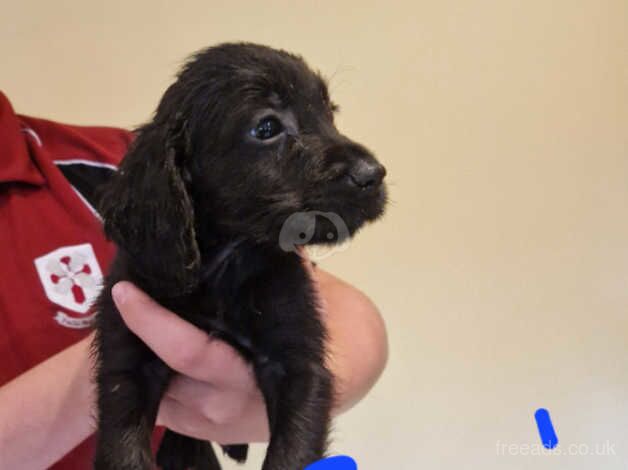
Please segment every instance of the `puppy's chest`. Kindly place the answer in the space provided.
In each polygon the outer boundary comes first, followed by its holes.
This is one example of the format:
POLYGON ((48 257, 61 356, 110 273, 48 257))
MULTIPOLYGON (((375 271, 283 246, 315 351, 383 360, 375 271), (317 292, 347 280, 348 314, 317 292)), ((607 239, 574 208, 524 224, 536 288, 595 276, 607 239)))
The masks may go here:
POLYGON ((271 318, 272 312, 264 312, 257 304, 263 300, 254 285, 245 285, 238 288, 232 286, 222 289, 218 289, 214 286, 207 286, 201 287, 196 295, 196 303, 197 309, 188 320, 215 337, 225 340, 234 346, 246 357, 252 358, 264 353, 265 347, 265 341, 264 332, 271 327, 271 318))
POLYGON ((252 257, 241 256, 232 259, 215 274, 204 279, 197 290, 187 299, 183 308, 176 309, 189 321, 210 334, 226 341, 234 346, 244 357, 252 361, 281 355, 281 348, 285 338, 301 328, 301 324, 307 320, 307 314, 301 306, 309 294, 300 261, 295 263, 284 259, 273 260, 258 256, 252 257))

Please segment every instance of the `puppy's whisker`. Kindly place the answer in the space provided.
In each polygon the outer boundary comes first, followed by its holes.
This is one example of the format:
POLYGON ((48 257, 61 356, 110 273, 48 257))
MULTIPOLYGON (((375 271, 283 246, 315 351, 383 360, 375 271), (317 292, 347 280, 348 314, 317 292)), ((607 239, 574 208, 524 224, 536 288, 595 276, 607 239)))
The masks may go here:
POLYGON ((344 81, 339 81, 342 77, 340 76, 355 72, 355 67, 347 65, 338 65, 332 74, 326 80, 331 91, 336 91, 346 84, 351 82, 348 78, 344 81))

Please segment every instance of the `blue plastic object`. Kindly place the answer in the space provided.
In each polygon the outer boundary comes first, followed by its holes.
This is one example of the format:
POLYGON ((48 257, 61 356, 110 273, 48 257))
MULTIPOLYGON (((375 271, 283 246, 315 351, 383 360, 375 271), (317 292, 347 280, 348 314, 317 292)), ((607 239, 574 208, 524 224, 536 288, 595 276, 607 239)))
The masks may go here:
POLYGON ((357 464, 352 458, 348 456, 341 455, 339 456, 335 456, 324 459, 307 466, 305 470, 357 470, 357 464))
POLYGON ((551 420, 548 410, 543 408, 539 408, 535 413, 535 418, 541 439, 543 446, 548 449, 554 449, 558 443, 558 439, 551 420))

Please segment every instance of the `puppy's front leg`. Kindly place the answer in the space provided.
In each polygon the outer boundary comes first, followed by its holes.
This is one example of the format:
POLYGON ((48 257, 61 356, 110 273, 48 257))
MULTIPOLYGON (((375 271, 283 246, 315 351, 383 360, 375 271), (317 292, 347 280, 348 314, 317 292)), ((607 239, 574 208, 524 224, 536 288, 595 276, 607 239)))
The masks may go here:
POLYGON ((308 465, 324 457, 327 444, 327 438, 332 400, 332 381, 330 372, 321 364, 313 364, 306 370, 285 375, 282 379, 277 380, 282 373, 277 373, 277 365, 268 364, 258 368, 258 380, 267 404, 271 436, 265 460, 263 466, 263 470, 302 470, 308 465))
POLYGON ((143 367, 133 370, 111 372, 99 375, 100 390, 99 395, 99 431, 94 469, 99 470, 151 470, 154 465, 150 442, 159 402, 170 376, 170 370, 157 357, 143 367))
POLYGON ((99 426, 94 466, 95 470, 149 470, 153 468, 154 462, 151 452, 150 441, 159 404, 163 393, 172 375, 172 370, 157 357, 143 342, 127 329, 109 295, 109 289, 105 289, 101 299, 95 348, 98 361, 97 373, 98 393, 98 414, 99 426))

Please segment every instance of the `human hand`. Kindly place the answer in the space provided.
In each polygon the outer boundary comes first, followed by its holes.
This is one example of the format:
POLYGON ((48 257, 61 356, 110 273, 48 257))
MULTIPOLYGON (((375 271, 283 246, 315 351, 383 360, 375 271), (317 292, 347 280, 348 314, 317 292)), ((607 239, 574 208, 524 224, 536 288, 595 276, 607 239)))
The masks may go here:
MULTIPOLYGON (((182 434, 225 444, 268 441, 269 433, 265 403, 256 383, 252 369, 231 346, 208 335, 158 304, 144 293, 128 282, 121 282, 114 289, 114 299, 127 326, 173 369, 179 373, 173 380, 162 401, 156 422, 182 434), (128 293, 123 303, 115 295, 121 286, 128 293)), ((335 398, 333 414, 345 411, 356 403, 370 390, 381 374, 387 361, 387 342, 385 325, 377 309, 367 296, 347 283, 318 268, 314 269, 305 254, 301 253, 308 273, 314 281, 323 320, 328 331, 328 365, 334 378, 335 398)))
POLYGON ((209 335, 158 304, 131 283, 121 281, 113 289, 114 300, 127 326, 168 365, 178 373, 173 379, 161 402, 157 423, 181 434, 225 444, 267 441, 269 436, 268 422, 264 400, 257 386, 252 369, 230 345, 209 335))

